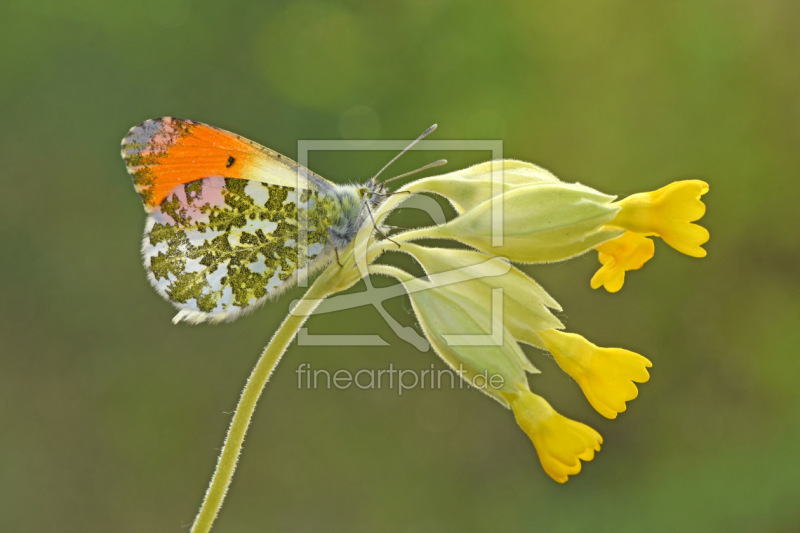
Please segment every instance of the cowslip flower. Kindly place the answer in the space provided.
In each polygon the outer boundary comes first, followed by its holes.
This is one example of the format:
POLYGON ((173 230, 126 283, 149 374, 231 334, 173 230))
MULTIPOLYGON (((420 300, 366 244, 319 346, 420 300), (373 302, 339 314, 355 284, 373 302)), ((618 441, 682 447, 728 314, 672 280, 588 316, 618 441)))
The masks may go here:
POLYGON ((654 246, 649 236, 658 236, 674 249, 686 255, 701 258, 707 254, 701 246, 709 240, 708 229, 693 223, 704 216, 706 208, 700 197, 709 191, 708 184, 700 180, 684 180, 671 183, 655 191, 633 194, 613 204, 621 209, 606 227, 627 230, 624 234, 615 239, 596 246, 602 266, 591 280, 592 289, 603 286, 610 292, 616 292, 623 286, 625 271, 638 269, 653 256, 654 246))
MULTIPOLYGON (((423 331, 434 350, 449 366, 463 370, 462 377, 475 386, 475 377, 490 374, 501 377, 497 386, 478 389, 512 410, 518 423, 533 443, 545 472, 560 483, 580 470, 580 461, 590 461, 603 442, 599 434, 588 426, 560 415, 543 399, 529 390, 526 373, 538 372, 521 349, 521 343, 549 350, 563 371, 576 381, 597 413, 613 419, 638 395, 637 385, 649 380, 650 360, 623 348, 601 348, 579 335, 563 331, 563 325, 551 311, 561 309, 557 302, 524 272, 496 258, 522 263, 537 263, 567 260, 594 248, 600 252, 603 266, 592 282, 615 292, 623 285, 625 272, 641 267, 653 254, 652 234, 660 237, 678 250, 698 257, 705 253, 699 246, 708 240, 706 229, 691 223, 706 211, 699 198, 709 187, 701 181, 676 182, 657 191, 632 195, 622 200, 577 183, 564 183, 548 171, 522 161, 493 161, 448 174, 421 179, 404 186, 399 192, 439 194, 449 200, 459 215, 441 225, 406 230, 391 236, 396 247, 375 244, 367 237, 354 244, 356 262, 362 272, 393 276, 404 285, 423 331), (381 254, 394 251, 409 254, 422 266, 426 277, 419 278, 391 265, 373 264, 378 246, 381 254), (467 245, 471 250, 422 245, 426 239, 450 239, 467 245)), ((409 195, 395 194, 374 213, 377 225, 409 195)))
POLYGON ((553 329, 539 333, 560 368, 576 381, 595 410, 605 417, 612 419, 626 410, 626 402, 635 399, 639 393, 634 382, 643 383, 650 379, 647 369, 653 365, 648 359, 634 352, 619 348, 601 348, 579 335, 553 329))
POLYGON ((543 469, 551 478, 560 483, 566 482, 569 476, 579 473, 581 469, 581 460, 588 461, 593 460, 595 452, 600 451, 603 439, 597 431, 586 425, 567 418, 555 411, 545 399, 531 392, 526 388, 510 396, 509 401, 518 424, 529 437, 535 448, 543 469))
POLYGON ((404 284, 423 330, 434 349, 450 366, 468 368, 465 379, 487 370, 503 376, 502 388, 482 391, 512 409, 519 424, 533 442, 545 472, 560 483, 580 470, 580 461, 591 461, 603 440, 591 427, 558 414, 544 399, 530 392, 525 372, 539 372, 529 364, 517 344, 530 344, 550 351, 562 370, 575 380, 594 409, 607 418, 616 418, 638 394, 637 384, 648 381, 651 362, 640 354, 620 348, 600 348, 578 334, 564 332, 562 323, 551 312, 562 308, 533 280, 514 267, 491 275, 477 265, 499 256, 514 262, 535 263, 566 260, 594 248, 600 251, 603 267, 593 279, 593 286, 604 286, 613 293, 623 285, 625 272, 639 268, 653 256, 653 241, 647 237, 656 234, 681 251, 699 256, 698 247, 707 240, 707 231, 691 222, 701 217, 705 209, 699 198, 708 188, 703 182, 677 182, 655 192, 630 196, 620 201, 584 185, 565 183, 541 168, 520 161, 495 161, 446 175, 422 179, 408 185, 401 190, 436 193, 448 199, 459 215, 442 225, 408 230, 393 236, 402 252, 410 254, 424 269, 428 279, 419 279, 394 267, 373 264, 370 271, 395 277, 404 284), (461 242, 474 250, 458 250, 418 245, 427 238, 450 239, 461 242), (462 341, 470 336, 457 335, 460 326, 479 335, 481 342, 450 342, 455 335, 462 341), (498 199, 501 207, 502 239, 497 243, 496 235, 498 199), (500 305, 492 298, 498 288, 504 296, 500 305), (485 340, 494 336, 495 340, 488 349, 485 340))
POLYGON ((594 247, 599 253, 599 260, 602 266, 591 279, 590 284, 594 290, 602 286, 609 292, 616 292, 620 290, 624 283, 626 271, 640 269, 647 261, 653 257, 655 248, 653 240, 638 233, 626 231, 623 235, 594 247))

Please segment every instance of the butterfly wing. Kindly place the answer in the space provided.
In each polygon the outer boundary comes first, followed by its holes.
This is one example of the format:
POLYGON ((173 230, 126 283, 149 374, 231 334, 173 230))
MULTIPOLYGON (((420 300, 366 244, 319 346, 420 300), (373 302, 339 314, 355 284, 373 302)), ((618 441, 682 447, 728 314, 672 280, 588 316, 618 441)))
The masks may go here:
POLYGON ((227 131, 194 121, 169 117, 164 117, 146 121, 132 128, 122 141, 122 155, 135 186, 148 212, 155 210, 175 187, 208 177, 225 177, 257 181, 286 187, 328 190, 333 184, 290 159, 259 144, 227 131))
POLYGON ((328 230, 334 211, 334 185, 288 158, 235 134, 196 122, 173 118, 147 120, 132 129, 122 142, 122 155, 148 213, 142 251, 149 280, 159 294, 180 309, 174 320, 195 322, 231 320, 291 286, 297 279, 298 268, 307 267, 311 272, 330 261, 332 251, 328 230))
POLYGON ((299 266, 314 271, 331 260, 328 229, 331 206, 330 198, 320 191, 302 190, 298 201, 296 189, 249 180, 213 177, 178 186, 149 214, 143 241, 142 252, 149 280, 158 293, 171 302, 180 310, 173 321, 214 322, 231 320, 277 295, 295 283, 299 266), (298 231, 298 217, 306 228, 301 237, 298 231))

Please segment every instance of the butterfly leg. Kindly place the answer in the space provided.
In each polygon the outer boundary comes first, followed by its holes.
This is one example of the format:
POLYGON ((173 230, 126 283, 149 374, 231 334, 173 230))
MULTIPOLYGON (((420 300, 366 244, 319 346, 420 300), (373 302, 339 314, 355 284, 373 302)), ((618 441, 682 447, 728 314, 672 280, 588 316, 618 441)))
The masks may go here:
POLYGON ((336 246, 333 242, 333 235, 331 227, 328 227, 329 238, 330 238, 335 254, 336 260, 339 266, 342 267, 343 265, 340 260, 337 247, 336 246))
POLYGON ((370 217, 373 223, 373 225, 377 233, 379 234, 384 238, 394 243, 400 248, 402 246, 398 242, 392 239, 384 232, 378 227, 368 202, 365 204, 370 217))

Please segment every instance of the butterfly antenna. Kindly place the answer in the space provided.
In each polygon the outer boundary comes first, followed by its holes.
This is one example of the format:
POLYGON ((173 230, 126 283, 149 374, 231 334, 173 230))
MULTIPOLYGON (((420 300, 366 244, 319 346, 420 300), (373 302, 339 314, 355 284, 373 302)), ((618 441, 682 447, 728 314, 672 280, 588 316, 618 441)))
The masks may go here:
POLYGON ((408 151, 437 128, 437 124, 434 124, 427 129, 415 140, 409 144, 409 145, 393 158, 382 168, 372 177, 370 181, 376 180, 380 174, 384 171, 393 163, 405 153, 408 151))
POLYGON ((433 168, 447 164, 447 159, 441 159, 425 165, 417 169, 391 178, 383 181, 382 184, 387 184, 391 182, 408 176, 420 172, 433 168))

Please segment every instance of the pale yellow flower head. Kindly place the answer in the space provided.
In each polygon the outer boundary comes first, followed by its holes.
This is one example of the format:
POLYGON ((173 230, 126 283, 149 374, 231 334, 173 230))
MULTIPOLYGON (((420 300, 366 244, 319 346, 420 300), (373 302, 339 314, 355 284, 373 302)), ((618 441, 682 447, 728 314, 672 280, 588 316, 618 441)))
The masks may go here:
POLYGON ((502 194, 516 187, 549 183, 562 183, 557 177, 545 169, 528 162, 507 159, 490 161, 445 174, 422 179, 410 185, 409 190, 432 192, 445 197, 460 215, 461 214, 499 194, 502 194))
MULTIPOLYGON (((406 233, 405 239, 435 238, 456 240, 482 252, 522 263, 536 263, 562 261, 584 253, 599 244, 622 234, 621 230, 606 225, 618 214, 620 208, 612 203, 615 198, 579 184, 531 179, 529 185, 515 185, 503 190, 499 196, 474 205, 442 226, 425 228, 406 233)), ((479 180, 458 179, 464 189, 454 189, 453 194, 461 192, 455 205, 464 207, 463 192, 472 188, 485 188, 491 186, 479 180)), ((427 191, 434 182, 423 180, 413 187, 413 191, 427 191)), ((430 192, 445 193, 444 186, 430 192)))
MULTIPOLYGON (((626 271, 637 270, 654 255, 653 234, 680 251, 698 257, 706 253, 700 246, 709 238, 706 229, 692 223, 703 215, 705 208, 699 197, 709 189, 703 181, 676 182, 654 192, 636 194, 621 200, 577 183, 564 183, 544 169, 519 161, 492 161, 447 174, 420 179, 398 192, 435 193, 448 199, 458 215, 442 225, 411 229, 392 235, 392 243, 371 244, 372 228, 366 227, 364 240, 356 240, 355 251, 364 250, 363 271, 391 276, 403 282, 422 330, 436 353, 465 380, 513 411, 517 422, 533 443, 544 470, 552 479, 562 483, 581 470, 581 461, 590 461, 603 442, 595 429, 557 413, 546 400, 530 391, 526 374, 538 372, 522 350, 522 343, 548 350, 562 370, 574 379, 595 411, 608 418, 616 418, 638 394, 638 384, 648 381, 651 362, 637 353, 620 348, 601 348, 579 335, 563 331, 563 323, 552 313, 562 308, 534 279, 508 262, 535 263, 565 260, 592 249, 598 250, 602 266, 592 279, 592 287, 617 292, 623 285, 626 271), (388 264, 372 264, 375 259, 385 252, 398 252, 410 255, 425 271, 421 278, 388 264), (450 239, 469 246, 469 250, 428 245, 425 239, 450 239), (481 376, 498 377, 493 386, 477 386, 475 379, 481 376)), ((405 197, 395 194, 373 214, 378 226, 405 197)), ((352 259, 347 251, 341 258, 346 263, 352 259)))
POLYGON ((476 251, 425 247, 406 242, 400 250, 414 257, 426 271, 427 279, 416 278, 401 270, 383 265, 373 265, 372 272, 393 276, 404 284, 421 327, 437 354, 451 367, 459 371, 462 378, 474 386, 476 376, 498 376, 495 382, 503 385, 479 389, 508 407, 506 393, 513 393, 521 386, 527 387, 526 372, 538 373, 518 344, 523 342, 544 348, 545 344, 537 332, 564 326, 551 312, 551 308, 560 309, 557 303, 532 279, 503 259, 490 257, 476 251))
POLYGON ((441 284, 446 280, 457 283, 452 287, 468 300, 471 308, 492 306, 494 298, 503 304, 501 310, 503 324, 517 341, 545 349, 544 341, 538 335, 539 331, 563 328, 561 321, 553 314, 552 310, 561 311, 561 306, 532 278, 517 268, 499 258, 491 258, 485 254, 469 250, 433 248, 406 242, 401 250, 416 259, 428 275, 437 274, 437 283, 441 284), (501 264, 506 270, 499 270, 501 264))
MULTIPOLYGON (((508 407, 506 397, 502 394, 516 391, 516 384, 526 382, 525 372, 537 372, 503 323, 502 312, 494 305, 491 289, 484 285, 488 292, 482 290, 480 281, 455 281, 464 273, 454 274, 445 273, 433 276, 428 280, 415 278, 396 268, 377 264, 372 271, 396 277, 402 282, 407 291, 415 314, 426 337, 437 354, 468 383, 508 407)), ((502 262, 489 265, 478 265, 479 271, 467 271, 467 275, 497 275, 503 271, 502 262)))

